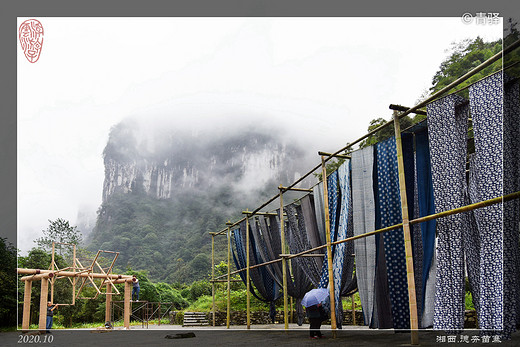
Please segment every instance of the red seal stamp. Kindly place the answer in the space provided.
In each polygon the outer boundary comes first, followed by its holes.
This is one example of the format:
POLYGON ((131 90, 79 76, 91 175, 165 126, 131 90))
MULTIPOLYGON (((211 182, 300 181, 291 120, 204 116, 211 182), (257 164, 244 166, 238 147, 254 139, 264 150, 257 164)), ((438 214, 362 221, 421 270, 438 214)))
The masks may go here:
POLYGON ((34 19, 30 19, 25 21, 20 25, 19 30, 19 40, 25 56, 30 63, 35 63, 39 59, 42 49, 44 32, 42 24, 38 20, 34 19))

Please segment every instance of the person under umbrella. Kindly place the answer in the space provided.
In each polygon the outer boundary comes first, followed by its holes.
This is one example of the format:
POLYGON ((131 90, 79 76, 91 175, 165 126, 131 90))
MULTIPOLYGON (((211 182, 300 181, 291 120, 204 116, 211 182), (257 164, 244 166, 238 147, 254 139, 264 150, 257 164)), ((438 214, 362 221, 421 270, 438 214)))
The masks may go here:
POLYGON ((327 299, 329 295, 329 291, 325 288, 319 288, 317 289, 313 289, 305 294, 304 298, 302 300, 302 305, 305 306, 308 319, 310 323, 310 338, 315 339, 324 337, 321 332, 320 329, 322 321, 326 319, 326 313, 323 308, 322 302, 327 299))

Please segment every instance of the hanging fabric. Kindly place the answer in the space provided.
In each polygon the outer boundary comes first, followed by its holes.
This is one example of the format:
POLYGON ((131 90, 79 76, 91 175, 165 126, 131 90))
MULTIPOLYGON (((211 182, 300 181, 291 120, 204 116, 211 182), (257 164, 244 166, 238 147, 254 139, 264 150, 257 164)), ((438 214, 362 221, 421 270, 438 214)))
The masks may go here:
MULTIPOLYGON (((416 168, 416 163, 414 149, 414 135, 411 133, 402 133, 402 146, 405 180, 407 201, 408 217, 411 220, 418 217, 418 200, 417 191, 416 168)), ((410 230, 412 245, 412 249, 414 276, 415 292, 418 317, 418 326, 422 325, 420 313, 422 310, 423 297, 422 284, 423 248, 422 241, 422 237, 419 224, 410 225, 410 230)))
MULTIPOLYGON (((371 146, 352 152, 352 189, 353 211, 353 229, 354 235, 360 235, 375 230, 375 206, 373 182, 374 152, 374 147, 371 146)), ((375 235, 371 235, 354 241, 356 268, 356 274, 361 304, 363 311, 365 325, 373 326, 372 318, 374 309, 375 287, 376 251, 375 235)))
MULTIPOLYGON (((474 203, 494 198, 503 195, 503 76, 501 72, 492 75, 474 84, 469 88, 470 108, 472 118, 475 144, 475 151, 470 174, 470 194, 471 202, 474 203)), ((504 312, 503 299, 503 285, 504 281, 503 272, 503 235, 502 226, 503 220, 502 203, 474 210, 480 238, 480 313, 478 317, 479 328, 483 330, 498 331, 503 329, 503 316, 504 312)))
MULTIPOLYGON (((335 242, 336 230, 336 222, 338 202, 338 175, 337 171, 335 171, 329 175, 327 179, 327 188, 329 221, 330 231, 330 236, 331 242, 335 242)), ((328 262, 325 258, 321 271, 321 277, 317 288, 327 288, 329 283, 328 262)), ((331 252, 333 257, 335 247, 331 245, 331 252)))
MULTIPOLYGON (((516 330, 515 326, 520 324, 520 275, 520 235, 518 231, 520 223, 520 200, 516 199, 504 203, 504 223, 503 227, 504 237, 504 338, 508 338, 516 330)), ((504 109, 503 142, 504 160, 503 164, 504 180, 504 195, 520 191, 520 142, 519 134, 520 118, 520 85, 518 80, 513 80, 505 73, 504 78, 504 109)))
MULTIPOLYGON (((291 260, 290 265, 290 271, 289 268, 289 264, 286 264, 287 268, 286 267, 287 274, 292 273, 292 278, 288 275, 288 294, 296 299, 295 304, 295 309, 297 317, 297 323, 300 327, 302 325, 305 317, 305 313, 301 304, 301 301, 304 296, 311 288, 311 282, 303 269, 296 262, 291 260)), ((278 217, 274 216, 269 216, 269 223, 270 235, 273 235, 272 244, 279 247, 274 249, 280 254, 282 253, 279 222, 278 217)), ((280 264, 280 270, 281 268, 281 263, 277 263, 280 264)))
POLYGON ((316 219, 319 235, 320 241, 321 246, 326 243, 325 230, 325 222, 324 201, 323 182, 319 182, 313 189, 313 194, 315 210, 316 219))
MULTIPOLYGON (((337 244, 334 251, 333 264, 334 288, 335 299, 337 327, 341 329, 342 325, 343 311, 341 298, 342 284, 343 276, 352 278, 353 264, 353 259, 350 255, 353 251, 353 244, 351 242, 337 244)), ((346 160, 337 170, 341 197, 339 220, 336 236, 336 240, 342 240, 353 235, 352 216, 352 204, 350 184, 350 160, 346 160)))
MULTIPOLYGON (((436 219, 419 224, 422 238, 423 260, 421 274, 422 280, 421 293, 422 291, 421 310, 421 328, 430 328, 433 324, 433 317, 435 278, 435 272, 431 271, 433 262, 435 257, 435 241, 436 219)), ((416 160, 417 193, 418 201, 418 217, 423 217, 435 213, 430 157, 427 127, 415 132, 416 160)))
MULTIPOLYGON (((247 256, 245 244, 245 223, 241 230, 240 227, 234 230, 233 231, 233 238, 235 247, 235 251, 233 248, 231 249, 234 262, 237 270, 241 270, 247 268, 247 261, 246 263, 247 256)), ((251 278, 249 279, 250 285, 250 291, 252 295, 256 298, 261 301, 266 301, 255 293, 254 287, 251 283, 251 278)), ((247 285, 247 278, 245 270, 238 273, 246 287, 247 285)), ((256 269, 251 269, 250 274, 256 269)))
MULTIPOLYGON (((315 248, 323 245, 320 240, 317 220, 315 208, 314 197, 312 194, 307 194, 300 200, 303 217, 305 222, 305 226, 307 237, 309 241, 311 248, 315 248)), ((317 257, 316 260, 317 266, 321 269, 323 262, 323 257, 317 257)), ((316 253, 324 254, 323 248, 316 253)))
MULTIPOLYGON (((402 228, 383 233, 384 250, 388 275, 388 285, 392 310, 392 314, 393 324, 395 329, 409 329, 410 324, 409 315, 408 290, 407 283, 406 258, 404 246, 404 238, 402 228)), ((395 139, 396 138, 392 137, 377 144, 377 174, 378 192, 380 208, 381 226, 382 228, 397 224, 402 222, 397 161, 397 153, 395 139)))
MULTIPOLYGON (((465 195, 467 190, 465 173, 466 165, 467 121, 468 117, 467 108, 464 104, 464 99, 456 95, 450 95, 433 102, 427 106, 429 143, 436 213, 460 207, 466 204, 465 195)), ((464 328, 464 295, 464 258, 462 244, 462 237, 469 225, 469 219, 468 214, 462 213, 438 219, 437 224, 438 239, 436 252, 437 260, 436 287, 433 328, 437 330, 459 331, 464 328)))
MULTIPOLYGON (((277 300, 281 296, 280 287, 264 266, 258 268, 250 269, 250 279, 259 293, 261 297, 256 296, 252 285, 249 290, 260 300, 269 302, 277 300)), ((240 223, 240 228, 234 231, 235 243, 237 251, 240 269, 247 267, 247 257, 246 226, 246 221, 240 223)), ((250 258, 249 256, 250 267, 264 262, 259 253, 257 245, 254 239, 253 233, 250 229, 250 258)), ((254 218, 251 218, 250 228, 256 228, 256 223, 254 223, 254 218)), ((244 282, 245 277, 241 276, 244 282)))
MULTIPOLYGON (((293 203, 285 207, 284 210, 287 214, 288 226, 287 231, 289 247, 291 254, 296 254, 311 248, 309 240, 308 241, 304 222, 299 223, 299 220, 297 210, 297 205, 293 203)), ((318 266, 318 260, 314 257, 297 257, 290 260, 303 270, 311 282, 315 286, 319 283, 320 275, 320 269, 318 266)))

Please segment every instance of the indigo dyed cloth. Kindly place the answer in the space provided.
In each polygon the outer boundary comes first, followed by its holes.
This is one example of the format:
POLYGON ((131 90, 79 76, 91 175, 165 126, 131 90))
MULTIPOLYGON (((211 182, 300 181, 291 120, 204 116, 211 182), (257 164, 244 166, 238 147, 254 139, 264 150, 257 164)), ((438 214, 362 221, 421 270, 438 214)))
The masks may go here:
MULTIPOLYGON (((246 222, 242 222, 239 229, 234 230, 235 247, 237 251, 237 256, 234 255, 235 264, 242 269, 247 266, 247 247, 246 232, 250 233, 249 237, 250 245, 250 255, 249 260, 251 266, 265 262, 260 255, 252 232, 247 227, 246 222)), ((277 300, 280 296, 280 287, 264 266, 259 268, 250 269, 250 280, 254 285, 259 293, 259 296, 255 292, 253 286, 250 286, 250 290, 253 295, 260 300, 269 302, 277 300)), ((241 277, 245 284, 247 284, 245 272, 241 272, 241 277)), ((250 224, 250 227, 255 227, 255 224, 250 224)))
MULTIPOLYGON (((295 298, 295 308, 297 316, 297 323, 300 327, 303 324, 304 312, 301 305, 301 301, 306 292, 310 289, 310 281, 305 273, 296 262, 291 262, 289 269, 289 262, 286 262, 286 274, 292 274, 292 276, 287 276, 287 294, 295 298)), ((279 254, 283 253, 282 250, 279 221, 277 216, 269 216, 269 218, 259 217, 260 223, 260 227, 265 230, 264 234, 269 241, 267 244, 272 260, 279 258, 279 254)), ((273 264, 276 274, 283 280, 282 263, 278 262, 273 264)))
MULTIPOLYGON (((383 233, 385 259, 388 275, 388 285, 392 310, 392 314, 393 324, 395 329, 407 329, 410 325, 410 320, 406 264, 403 230, 401 228, 383 233)), ((381 228, 397 224, 402 222, 401 211, 401 204, 399 186, 397 160, 397 153, 395 139, 396 138, 392 137, 377 144, 377 164, 378 196, 380 207, 380 218, 381 228)))
MULTIPOLYGON (((302 197, 301 201, 301 207, 305 224, 305 229, 307 234, 307 238, 310 244, 311 248, 315 248, 322 245, 319 235, 314 202, 314 197, 311 193, 302 197)), ((319 257, 316 257, 316 263, 321 270, 323 263, 323 258, 319 257)), ((326 252, 322 249, 319 250, 313 253, 322 254, 326 252)))
MULTIPOLYGON (((501 196, 503 192, 503 84, 502 73, 496 73, 472 85, 469 90, 470 104, 470 110, 473 122, 475 148, 470 177, 470 195, 472 203, 490 199, 501 196)), ((503 298, 504 293, 503 288, 503 237, 502 224, 503 220, 502 203, 474 210, 480 238, 480 291, 479 300, 480 312, 478 316, 479 328, 483 330, 503 330, 504 303, 503 298)))
MULTIPOLYGON (((340 329, 343 318, 343 310, 341 300, 342 285, 345 283, 347 278, 352 279, 352 274, 354 263, 353 258, 351 255, 354 250, 352 242, 346 242, 336 245, 334 253, 333 264, 334 287, 337 325, 340 329)), ((339 220, 337 232, 336 241, 342 240, 347 238, 353 236, 352 201, 350 183, 350 160, 347 159, 337 170, 341 197, 339 220)))
MULTIPOLYGON (((295 203, 286 206, 284 209, 287 215, 288 224, 287 233, 287 238, 289 247, 291 254, 296 254, 311 248, 305 228, 305 223, 303 219, 303 214, 301 211, 301 207, 295 203)), ((291 263, 297 265, 303 271, 304 271, 310 281, 316 286, 320 280, 321 270, 318 266, 318 259, 315 257, 297 257, 292 259, 291 258, 291 263)))
MULTIPOLYGON (((336 224, 338 215, 337 211, 338 205, 338 172, 336 171, 331 173, 327 179, 327 185, 328 207, 330 230, 330 237, 332 243, 336 240, 336 224)), ((320 284, 319 282, 318 288, 327 288, 329 282, 328 265, 328 261, 324 260, 323 267, 322 265, 320 284)), ((332 256, 334 257, 335 246, 332 246, 332 256)))
POLYGON ((314 187, 313 192, 314 202, 316 218, 320 241, 321 245, 326 243, 325 230, 325 220, 324 201, 323 182, 320 182, 314 187))
MULTIPOLYGON (((385 248, 382 234, 376 234, 376 254, 375 289, 375 303, 372 320, 371 328, 388 329, 393 328, 393 320, 388 281, 388 276, 385 255, 385 248)), ((378 215, 377 208, 376 210, 376 216, 378 215)))
MULTIPOLYGON (((435 271, 430 271, 432 267, 435 255, 435 243, 436 220, 419 223, 422 237, 422 244, 423 258, 421 274, 422 276, 422 285, 421 289, 422 293, 421 308, 421 328, 431 327, 433 323, 433 308, 435 291, 431 289, 435 287, 435 271)), ((428 141, 428 130, 425 128, 414 133, 416 152, 416 175, 417 179, 418 217, 423 217, 435 213, 433 189, 430 156, 428 141)))
MULTIPOLYGON (((360 235, 375 230, 375 206, 373 180, 374 156, 374 147, 371 146, 352 152, 352 192, 353 214, 353 229, 354 235, 360 235)), ((354 240, 356 268, 356 274, 362 309, 363 309, 364 321, 366 325, 373 326, 372 318, 374 309, 375 287, 376 249, 375 235, 354 240)))
MULTIPOLYGON (((504 265, 504 329, 503 338, 510 338, 511 333, 515 332, 515 323, 520 325, 520 263, 519 234, 518 229, 520 217, 520 201, 517 199, 504 203, 504 265)), ((520 85, 518 81, 512 80, 506 75, 504 75, 504 115, 503 134, 504 142, 503 146, 504 154, 504 164, 503 168, 504 176, 504 195, 509 194, 520 190, 520 143, 520 85)))
MULTIPOLYGON (((457 106, 464 103, 464 99, 456 95, 450 95, 430 103, 427 107, 429 146, 430 150, 433 190, 436 213, 464 206, 467 188, 466 183, 467 123, 468 117, 467 106, 457 106)), ((465 290, 464 285, 464 257, 462 245, 462 236, 469 224, 468 214, 461 213, 437 219, 437 227, 438 239, 436 252, 437 258, 436 287, 433 328, 439 330, 457 331, 463 329, 465 308, 464 303, 465 290)))

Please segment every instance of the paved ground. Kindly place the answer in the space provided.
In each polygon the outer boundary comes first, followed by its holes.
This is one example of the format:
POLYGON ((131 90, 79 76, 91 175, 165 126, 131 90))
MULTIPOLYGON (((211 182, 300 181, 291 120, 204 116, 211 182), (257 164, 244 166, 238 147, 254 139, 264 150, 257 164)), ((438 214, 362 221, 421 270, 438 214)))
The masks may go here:
MULTIPOLYGON (((411 342, 409 333, 396 333, 392 330, 376 330, 359 327, 345 327, 341 330, 337 330, 336 338, 332 338, 330 326, 323 326, 322 331, 327 338, 315 340, 309 338, 308 325, 299 327, 295 324, 290 324, 288 332, 284 331, 283 324, 253 326, 248 331, 245 326, 232 326, 231 329, 206 327, 183 327, 175 325, 149 325, 147 330, 139 326, 133 326, 131 330, 124 330, 119 328, 113 331, 100 333, 92 329, 70 330, 53 330, 52 335, 25 336, 18 332, 0 333, 0 346, 33 345, 91 347, 96 346, 195 346, 199 347, 208 346, 260 346, 264 347, 285 346, 409 346, 411 342), (167 335, 185 334, 190 332, 194 333, 196 337, 172 339, 166 338, 167 335)), ((467 330, 461 335, 454 337, 432 330, 419 332, 419 346, 466 345, 499 345, 491 339, 487 343, 478 336, 478 330, 467 330), (455 337, 455 343, 451 342, 455 337)), ((516 332, 511 341, 501 341, 500 346, 520 346, 520 332, 516 332)))

